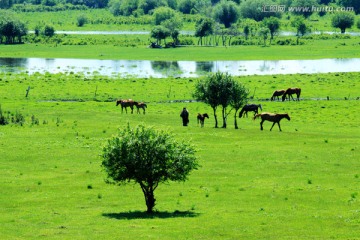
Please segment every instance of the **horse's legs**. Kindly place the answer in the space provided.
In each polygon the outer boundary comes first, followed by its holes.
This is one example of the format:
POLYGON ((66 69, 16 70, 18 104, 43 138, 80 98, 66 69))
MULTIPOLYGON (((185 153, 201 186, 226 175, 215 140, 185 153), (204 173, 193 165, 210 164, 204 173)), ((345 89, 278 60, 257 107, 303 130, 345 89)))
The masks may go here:
POLYGON ((278 123, 279 130, 282 131, 280 125, 280 120, 278 123))
POLYGON ((131 114, 133 114, 133 106, 130 106, 131 110, 131 114))
POLYGON ((271 126, 270 131, 272 131, 272 129, 274 126, 276 122, 273 122, 272 127, 271 126))
POLYGON ((263 130, 263 122, 266 120, 262 120, 260 123, 260 127, 262 127, 259 129, 263 130))

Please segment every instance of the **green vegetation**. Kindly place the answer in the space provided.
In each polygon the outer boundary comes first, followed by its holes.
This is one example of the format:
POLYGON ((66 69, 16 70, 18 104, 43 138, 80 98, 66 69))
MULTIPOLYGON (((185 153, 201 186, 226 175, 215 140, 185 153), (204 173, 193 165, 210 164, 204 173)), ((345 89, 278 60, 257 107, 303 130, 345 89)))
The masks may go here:
POLYGON ((345 33, 346 28, 350 28, 354 25, 355 17, 353 14, 345 12, 341 12, 336 14, 335 14, 332 19, 332 23, 333 27, 340 28, 341 32, 341 33, 345 33))
POLYGON ((289 38, 275 39, 274 42, 278 42, 278 46, 264 47, 255 45, 224 47, 185 47, 162 49, 151 49, 146 46, 136 46, 138 42, 146 43, 146 36, 121 36, 87 35, 78 36, 68 35, 65 40, 67 41, 79 44, 61 45, 56 43, 50 44, 25 44, 13 46, 14 45, 0 45, 0 57, 21 57, 64 58, 103 59, 156 60, 166 60, 170 61, 181 60, 195 60, 199 61, 222 60, 257 60, 261 59, 265 60, 272 59, 310 59, 333 58, 354 58, 358 57, 359 38, 339 35, 335 36, 325 34, 302 37, 298 46, 296 46, 296 40, 289 38), (97 45, 88 45, 93 42, 97 45), (302 45, 302 41, 308 42, 302 45))
POLYGON ((136 238, 157 239, 194 239, 200 236, 204 239, 262 239, 266 238, 283 239, 293 238, 312 239, 349 239, 357 236, 359 223, 359 195, 360 173, 358 167, 360 134, 358 125, 360 101, 355 99, 359 98, 360 73, 282 75, 242 77, 235 78, 252 92, 256 89, 256 93, 251 102, 263 104, 263 111, 289 113, 291 120, 282 123, 282 133, 274 129, 270 132, 270 123, 264 123, 264 131, 260 131, 259 121, 253 121, 250 117, 238 119, 239 129, 235 130, 230 122, 227 129, 214 128, 214 118, 206 119, 204 129, 197 126, 195 117, 198 112, 210 112, 211 108, 202 102, 178 102, 191 99, 197 79, 116 79, 100 76, 90 78, 75 74, 24 74, 0 73, 0 101, 2 112, 22 113, 25 119, 23 126, 10 123, 0 127, 1 215, 0 219, 1 227, 0 234, 2 239, 91 239, 95 237, 103 239, 132 239, 136 238), (106 173, 101 170, 101 152, 108 139, 129 123, 131 127, 140 124, 172 132, 177 140, 190 140, 198 150, 197 155, 201 167, 191 175, 186 183, 171 183, 159 186, 157 192, 157 203, 154 216, 149 217, 145 212, 143 196, 137 185, 114 187, 105 183, 106 173), (302 100, 298 102, 273 102, 262 100, 271 98, 273 90, 295 85, 302 88, 302 100), (130 98, 148 102, 147 114, 123 114, 113 101, 117 98, 130 98), (183 128, 179 114, 184 105, 190 110, 190 125, 183 128), (26 90, 29 85, 32 89, 26 99, 26 90), (37 120, 38 124, 32 124, 32 119, 37 120))

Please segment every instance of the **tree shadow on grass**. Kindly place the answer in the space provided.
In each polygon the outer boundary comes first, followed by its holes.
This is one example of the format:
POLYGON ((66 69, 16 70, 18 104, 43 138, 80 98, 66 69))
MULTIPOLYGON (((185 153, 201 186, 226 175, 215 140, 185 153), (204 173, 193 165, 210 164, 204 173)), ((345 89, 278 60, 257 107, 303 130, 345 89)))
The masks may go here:
POLYGON ((173 212, 166 212, 168 211, 162 212, 156 212, 150 213, 139 211, 124 212, 118 213, 103 213, 102 215, 105 217, 117 219, 119 220, 124 219, 130 220, 133 219, 145 219, 166 218, 187 218, 196 217, 200 215, 200 214, 189 211, 177 211, 177 210, 173 212))

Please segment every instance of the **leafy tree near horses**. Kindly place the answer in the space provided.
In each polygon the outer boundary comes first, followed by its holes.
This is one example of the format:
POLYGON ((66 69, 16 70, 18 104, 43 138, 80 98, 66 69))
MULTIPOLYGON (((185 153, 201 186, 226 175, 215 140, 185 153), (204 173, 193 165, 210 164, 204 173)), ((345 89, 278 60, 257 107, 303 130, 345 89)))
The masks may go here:
POLYGON ((196 83, 195 88, 193 95, 196 100, 202 101, 212 107, 215 121, 215 128, 218 128, 218 121, 216 111, 219 106, 221 106, 223 123, 222 129, 227 127, 227 118, 233 108, 235 111, 234 117, 235 121, 235 127, 237 130, 237 122, 236 118, 238 110, 247 102, 248 92, 243 85, 238 82, 234 80, 230 74, 226 73, 217 72, 209 75, 208 77, 196 83), (230 111, 228 108, 230 105, 230 111))
POLYGON ((130 182, 134 182, 140 185, 144 195, 147 208, 147 213, 152 213, 154 209, 156 200, 154 193, 160 183, 171 181, 185 181, 190 172, 199 167, 195 153, 195 149, 189 142, 181 141, 176 141, 170 133, 163 131, 157 131, 150 127, 146 127, 142 125, 132 128, 128 125, 126 128, 120 131, 118 135, 109 140, 107 145, 103 149, 102 160, 102 166, 107 174, 107 178, 106 182, 112 184, 124 184, 130 182))

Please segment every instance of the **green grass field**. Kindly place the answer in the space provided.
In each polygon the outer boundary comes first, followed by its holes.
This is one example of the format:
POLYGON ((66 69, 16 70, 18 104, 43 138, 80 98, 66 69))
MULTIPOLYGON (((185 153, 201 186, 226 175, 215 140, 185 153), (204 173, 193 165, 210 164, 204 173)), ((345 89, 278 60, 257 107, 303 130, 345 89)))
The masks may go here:
POLYGON ((360 73, 316 74, 237 77, 252 93, 256 87, 255 97, 251 102, 262 104, 264 111, 289 113, 292 121, 282 120, 282 133, 276 127, 270 132, 271 123, 264 122, 264 131, 260 131, 259 121, 248 118, 237 119, 240 129, 235 130, 233 126, 233 113, 229 116, 227 129, 215 129, 211 108, 203 103, 182 101, 192 99, 191 94, 197 79, 114 79, 98 76, 89 79, 77 74, 37 74, 33 75, 0 73, 0 102, 3 113, 22 113, 27 121, 23 126, 12 124, 0 127, 0 178, 2 193, 0 197, 0 233, 1 239, 237 239, 357 239, 360 224, 359 199, 360 172, 359 167, 360 152, 359 107, 360 73), (108 185, 104 182, 105 174, 101 168, 101 152, 108 139, 128 123, 133 126, 141 123, 172 132, 177 139, 188 139, 195 145, 201 167, 192 173, 185 183, 170 183, 161 185, 155 192, 157 213, 153 216, 145 215, 146 206, 140 187, 132 184, 121 186, 108 185), (302 87, 302 98, 301 102, 271 102, 267 100, 275 89, 285 88, 289 86, 302 87), (123 113, 115 105, 115 98, 131 98, 149 103, 146 115, 123 113), (190 127, 182 127, 179 115, 185 105, 190 111, 190 127), (210 116, 203 129, 197 125, 195 117, 198 112, 209 112, 210 116), (28 98, 24 97, 28 86, 32 86, 28 98), (39 124, 32 124, 31 116, 39 120, 39 124))
MULTIPOLYGON (((358 48, 360 43, 360 37, 353 37, 348 39, 314 40, 308 40, 305 45, 294 46, 290 45, 283 46, 275 45, 268 47, 254 45, 250 46, 214 47, 183 47, 167 49, 150 49, 146 45, 133 47, 125 47, 114 45, 101 44, 97 45, 85 45, 81 46, 73 45, 37 44, 9 45, 0 45, 0 57, 14 57, 18 58, 23 57, 60 58, 108 59, 145 60, 171 61, 180 60, 206 61, 219 60, 281 60, 304 59, 339 58, 359 58, 358 48)), ((132 36, 113 36, 123 42, 125 38, 130 38, 125 41, 131 42, 132 36)), ((91 37, 79 36, 85 41, 91 37)), ((99 35, 93 38, 102 38, 99 35)), ((107 36, 101 36, 105 39, 107 36)), ((143 38, 141 41, 146 42, 143 38)))

